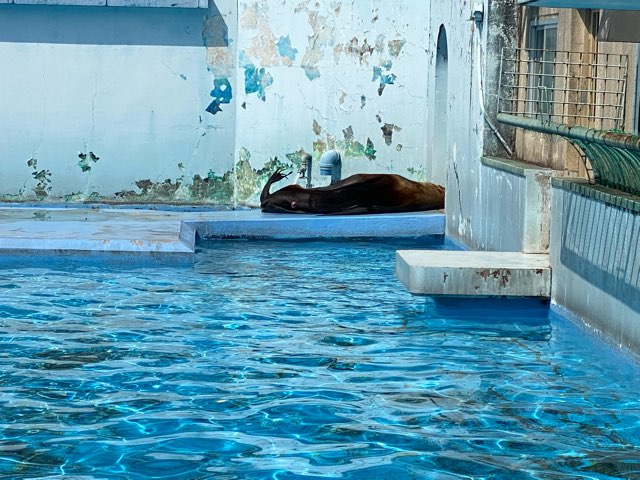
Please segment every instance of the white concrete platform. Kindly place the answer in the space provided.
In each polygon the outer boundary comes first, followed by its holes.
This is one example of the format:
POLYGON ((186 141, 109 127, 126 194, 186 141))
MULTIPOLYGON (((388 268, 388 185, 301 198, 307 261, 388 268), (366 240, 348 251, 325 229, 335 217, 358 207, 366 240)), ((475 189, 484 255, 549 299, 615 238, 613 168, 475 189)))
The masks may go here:
POLYGON ((266 214, 256 210, 232 211, 206 211, 191 209, 156 210, 129 208, 93 208, 89 207, 69 208, 30 208, 14 206, 0 207, 0 254, 27 254, 31 255, 109 253, 124 256, 146 254, 155 257, 181 257, 192 258, 195 250, 196 234, 201 238, 289 238, 411 236, 440 235, 444 233, 444 215, 440 212, 346 216, 266 214))
POLYGON ((443 251, 402 250, 396 252, 396 276, 412 294, 435 295, 468 296, 550 297, 551 272, 548 254, 528 254, 515 252, 443 251))

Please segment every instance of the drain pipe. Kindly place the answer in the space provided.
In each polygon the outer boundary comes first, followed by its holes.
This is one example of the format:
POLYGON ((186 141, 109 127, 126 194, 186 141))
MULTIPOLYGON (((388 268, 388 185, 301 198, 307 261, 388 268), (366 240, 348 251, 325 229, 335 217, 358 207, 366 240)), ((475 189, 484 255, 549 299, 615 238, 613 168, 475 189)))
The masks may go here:
POLYGON ((328 150, 321 155, 320 162, 320 175, 331 175, 331 185, 341 180, 341 157, 340 153, 335 150, 328 150))
POLYGON ((486 112, 484 102, 484 93, 483 78, 484 72, 482 60, 482 40, 480 32, 484 16, 481 2, 475 4, 480 6, 476 7, 474 13, 473 18, 475 26, 473 34, 477 37, 476 48, 476 52, 477 86, 479 94, 479 104, 481 113, 485 121, 505 150, 509 154, 509 158, 513 158, 514 154, 512 150, 500 133, 499 131, 492 121, 488 113, 486 112))
POLYGON ((307 178, 307 188, 310 188, 314 186, 311 183, 311 167, 313 164, 313 157, 307 153, 305 153, 302 157, 302 168, 304 168, 307 178))

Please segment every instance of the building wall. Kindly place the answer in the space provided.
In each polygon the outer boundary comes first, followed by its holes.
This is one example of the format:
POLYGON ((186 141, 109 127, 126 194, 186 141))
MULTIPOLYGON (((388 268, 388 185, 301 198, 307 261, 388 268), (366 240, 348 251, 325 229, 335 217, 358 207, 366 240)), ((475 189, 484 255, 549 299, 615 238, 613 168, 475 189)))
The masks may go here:
MULTIPOLYGON (((3 73, 0 77, 0 121, 4 128, 0 146, 2 173, 0 177, 0 197, 4 200, 46 200, 79 201, 104 198, 119 201, 188 201, 205 199, 194 179, 219 175, 233 168, 235 109, 226 105, 216 116, 207 112, 216 78, 206 56, 209 49, 226 48, 223 38, 208 30, 218 12, 199 9, 88 7, 32 5, 2 5, 0 12, 0 61, 3 73)), ((232 83, 236 72, 230 67, 227 72, 232 83)))
POLYGON ((446 202, 447 233, 454 239, 474 249, 488 249, 487 233, 488 221, 495 227, 499 222, 508 220, 487 209, 487 200, 490 195, 497 193, 482 171, 481 160, 485 146, 488 152, 505 155, 504 147, 489 122, 499 130, 503 141, 510 146, 513 142, 513 130, 499 127, 495 119, 496 94, 499 72, 500 49, 505 46, 517 44, 518 35, 514 0, 493 0, 484 4, 485 19, 480 27, 474 22, 466 19, 471 15, 471 5, 461 2, 432 3, 432 31, 437 32, 437 20, 442 17, 447 31, 449 47, 449 103, 446 121, 436 117, 435 131, 439 138, 446 137, 448 149, 446 202), (447 136, 437 134, 438 130, 446 126, 447 136), (485 110, 480 107, 484 102, 485 110))
POLYGON ((554 180, 552 192, 552 218, 550 260, 553 273, 552 298, 554 302, 570 312, 589 326, 603 333, 618 345, 640 353, 640 203, 637 198, 619 195, 613 190, 568 180, 554 180))
MULTIPOLYGON (((81 201, 202 203, 255 206, 263 183, 277 165, 296 170, 305 151, 314 155, 313 184, 328 184, 328 177, 319 177, 318 160, 323 151, 334 147, 343 155, 343 176, 358 172, 392 172, 445 185, 447 158, 430 159, 431 145, 439 133, 428 133, 427 122, 433 73, 435 42, 430 7, 454 25, 452 45, 461 40, 454 65, 468 74, 470 22, 460 22, 460 14, 469 15, 462 3, 437 7, 421 2, 361 2, 250 0, 212 0, 208 9, 0 5, 0 61, 3 66, 0 91, 12 93, 0 96, 0 121, 6 127, 0 146, 3 171, 0 177, 0 201, 76 202, 81 201)), ((456 92, 454 121, 461 119, 472 129, 475 123, 460 111, 469 100, 468 81, 460 81, 463 91, 456 92)), ((463 129, 456 141, 459 158, 470 137, 463 129)), ((438 118, 437 131, 444 127, 438 118)))
MULTIPOLYGON (((521 21, 522 41, 520 47, 528 48, 528 35, 531 22, 536 19, 556 19, 558 26, 557 47, 559 51, 628 55, 628 71, 624 115, 624 130, 632 133, 637 131, 637 124, 634 110, 636 109, 637 45, 623 42, 597 42, 597 25, 592 17, 593 11, 583 9, 523 7, 521 21)), ((563 171, 568 175, 576 177, 587 178, 587 171, 578 151, 563 138, 526 130, 516 130, 516 150, 517 158, 538 165, 563 171)), ((600 122, 584 121, 583 125, 590 128, 602 128, 600 122)), ((614 111, 598 112, 602 116, 614 116, 614 111)), ((608 98, 606 103, 616 103, 616 99, 608 98)), ((588 115, 595 115, 585 109, 581 114, 588 115)), ((578 61, 579 57, 575 56, 572 61, 578 61)), ((604 91, 604 85, 600 85, 604 91)))

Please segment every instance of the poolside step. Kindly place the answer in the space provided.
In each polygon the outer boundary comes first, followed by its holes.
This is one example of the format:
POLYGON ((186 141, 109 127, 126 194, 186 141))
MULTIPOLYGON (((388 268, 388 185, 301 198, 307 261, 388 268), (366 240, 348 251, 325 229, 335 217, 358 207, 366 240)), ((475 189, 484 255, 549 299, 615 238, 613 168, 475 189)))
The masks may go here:
POLYGON ((191 209, 157 210, 137 208, 83 207, 42 207, 0 206, 0 256, 15 255, 34 258, 54 255, 105 258, 122 263, 147 259, 184 263, 193 263, 197 233, 201 239, 236 238, 298 238, 408 236, 440 235, 444 234, 445 216, 439 212, 421 212, 390 214, 331 216, 294 214, 266 214, 256 210, 234 211, 195 210, 191 209))
POLYGON ((528 254, 516 252, 509 252, 414 250, 399 250, 396 254, 396 274, 399 279, 412 294, 427 295, 539 297, 550 297, 551 273, 548 254, 528 254))

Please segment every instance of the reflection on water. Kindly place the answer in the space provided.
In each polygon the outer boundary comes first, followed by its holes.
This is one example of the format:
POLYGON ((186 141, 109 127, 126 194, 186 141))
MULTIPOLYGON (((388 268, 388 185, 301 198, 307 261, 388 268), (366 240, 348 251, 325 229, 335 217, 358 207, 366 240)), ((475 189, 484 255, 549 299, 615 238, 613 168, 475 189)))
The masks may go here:
POLYGON ((97 267, 0 268, 0 478, 123 478, 310 479, 541 478, 635 478, 640 476, 638 368, 536 301, 452 300, 411 297, 393 277, 395 249, 411 246, 396 240, 382 241, 312 242, 224 241, 202 244, 194 269, 144 268, 110 270, 97 267))

